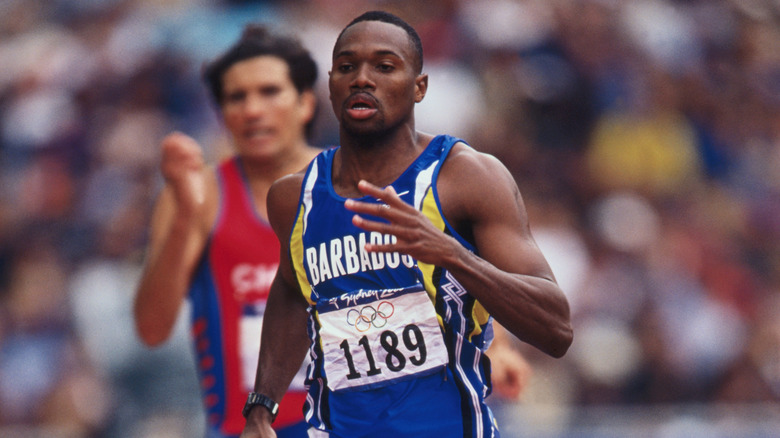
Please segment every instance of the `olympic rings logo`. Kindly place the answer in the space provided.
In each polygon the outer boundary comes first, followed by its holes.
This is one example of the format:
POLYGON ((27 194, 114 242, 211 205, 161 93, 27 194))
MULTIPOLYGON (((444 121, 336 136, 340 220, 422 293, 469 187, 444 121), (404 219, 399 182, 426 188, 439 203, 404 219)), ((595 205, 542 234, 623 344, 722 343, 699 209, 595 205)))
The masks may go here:
POLYGON ((360 332, 364 332, 368 330, 372 327, 381 328, 387 325, 387 321, 394 313, 394 306, 391 302, 385 301, 381 301, 375 309, 372 305, 364 306, 361 310, 351 309, 347 312, 347 324, 354 327, 360 332))

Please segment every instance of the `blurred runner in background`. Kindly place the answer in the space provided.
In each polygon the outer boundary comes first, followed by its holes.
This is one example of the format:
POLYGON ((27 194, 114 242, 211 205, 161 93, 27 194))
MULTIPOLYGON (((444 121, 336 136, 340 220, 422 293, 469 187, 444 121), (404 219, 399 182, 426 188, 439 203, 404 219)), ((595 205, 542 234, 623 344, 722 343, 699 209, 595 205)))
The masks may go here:
MULTIPOLYGON (((271 183, 280 177, 303 168, 319 150, 308 145, 307 138, 318 105, 313 91, 318 69, 309 52, 294 38, 273 34, 258 25, 248 25, 237 43, 205 68, 204 76, 235 146, 235 154, 213 168, 205 164, 200 146, 190 137, 176 131, 162 141, 161 168, 166 184, 157 202, 151 222, 151 233, 145 269, 137 293, 134 310, 138 334, 146 345, 157 346, 168 339, 186 296, 192 300, 192 328, 210 437, 237 437, 244 424, 242 408, 254 381, 263 318, 268 291, 278 265, 279 243, 267 222, 266 196, 271 183)), ((274 425, 281 437, 305 434, 301 407, 305 398, 302 372, 281 402, 280 414, 274 425)))

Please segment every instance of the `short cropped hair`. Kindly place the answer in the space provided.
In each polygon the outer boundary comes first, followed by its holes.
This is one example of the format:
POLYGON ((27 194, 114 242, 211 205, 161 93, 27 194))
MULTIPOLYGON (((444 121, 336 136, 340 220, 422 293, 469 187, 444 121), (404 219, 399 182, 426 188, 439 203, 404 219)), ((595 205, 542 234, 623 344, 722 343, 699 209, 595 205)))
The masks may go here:
POLYGON ((280 58, 288 65, 290 78, 299 93, 313 89, 317 79, 318 71, 316 64, 311 55, 298 40, 292 37, 272 34, 264 25, 250 24, 245 27, 239 40, 225 52, 214 60, 204 66, 203 71, 203 78, 217 104, 221 105, 223 94, 223 77, 226 71, 239 62, 259 56, 272 56, 280 58))
MULTIPOLYGON (((422 72, 423 62, 423 49, 421 40, 418 34, 412 26, 400 17, 388 12, 375 10, 366 12, 352 20, 340 33, 336 41, 340 41, 345 31, 352 26, 358 23, 366 21, 377 21, 392 24, 401 28, 406 32, 410 39, 416 55, 416 71, 418 74, 422 72)), ((334 47, 334 55, 335 53, 335 45, 334 47)))

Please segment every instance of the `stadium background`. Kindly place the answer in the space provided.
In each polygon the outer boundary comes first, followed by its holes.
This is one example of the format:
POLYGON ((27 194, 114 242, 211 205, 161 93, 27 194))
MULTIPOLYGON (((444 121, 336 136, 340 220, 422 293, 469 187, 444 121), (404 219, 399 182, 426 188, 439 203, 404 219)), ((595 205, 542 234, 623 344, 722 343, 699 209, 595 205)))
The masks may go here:
POLYGON ((0 437, 189 437, 201 434, 203 421, 185 321, 181 320, 173 340, 160 349, 145 350, 134 337, 130 307, 142 259, 151 200, 162 185, 157 167, 159 139, 171 129, 183 130, 201 141, 212 163, 228 150, 224 134, 198 75, 201 65, 230 44, 247 21, 261 21, 300 36, 319 61, 321 104, 315 145, 336 144, 338 134, 325 89, 330 53, 337 32, 360 11, 381 8, 401 14, 417 28, 423 39, 431 92, 416 112, 420 130, 455 134, 501 159, 514 174, 528 205, 534 233, 571 303, 576 342, 563 360, 551 360, 521 346, 535 370, 521 401, 492 400, 506 438, 603 436, 704 437, 773 436, 780 428, 780 4, 775 0, 425 0, 194 1, 177 0, 0 0, 0 437))

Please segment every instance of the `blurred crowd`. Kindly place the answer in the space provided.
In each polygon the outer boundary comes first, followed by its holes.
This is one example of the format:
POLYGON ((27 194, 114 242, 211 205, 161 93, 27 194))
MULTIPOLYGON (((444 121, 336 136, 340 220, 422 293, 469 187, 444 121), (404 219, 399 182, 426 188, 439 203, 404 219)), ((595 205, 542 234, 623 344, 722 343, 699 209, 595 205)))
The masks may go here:
MULTIPOLYGON (((773 0, 313 0, 272 1, 204 0, 0 0, 0 435, 24 437, 190 437, 202 433, 203 418, 184 311, 174 339, 158 349, 146 349, 136 340, 130 311, 141 264, 152 200, 163 183, 158 168, 160 138, 174 128, 199 139, 210 162, 216 162, 230 146, 199 76, 202 64, 227 47, 250 20, 298 35, 314 53, 322 73, 318 91, 321 100, 313 144, 327 146, 339 142, 325 81, 335 36, 350 19, 367 9, 386 9, 408 19, 423 38, 430 93, 416 111, 419 130, 453 134, 502 160, 515 176, 529 212, 533 233, 570 301, 576 338, 563 360, 548 359, 518 343, 535 371, 520 401, 493 401, 507 437, 522 436, 524 428, 571 433, 587 408, 642 408, 655 413, 669 406, 759 406, 777 415, 780 393, 780 2, 773 0), (533 417, 520 415, 530 406, 540 408, 533 417)), ((712 419, 718 431, 734 437, 743 425, 712 419)), ((756 421, 749 436, 765 436, 756 421)))

